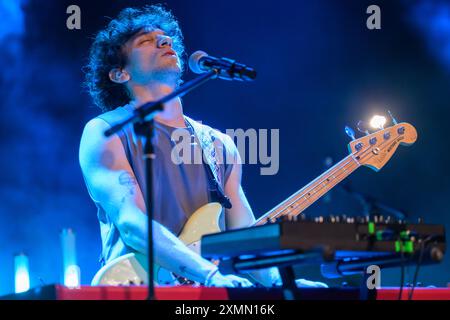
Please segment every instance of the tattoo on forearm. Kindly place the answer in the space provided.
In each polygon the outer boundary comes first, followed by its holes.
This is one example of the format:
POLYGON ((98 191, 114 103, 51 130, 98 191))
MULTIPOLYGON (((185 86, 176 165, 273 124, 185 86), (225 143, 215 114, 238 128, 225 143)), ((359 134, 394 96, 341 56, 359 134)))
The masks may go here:
POLYGON ((128 187, 129 193, 130 195, 134 195, 135 191, 135 187, 137 184, 136 178, 129 172, 125 172, 119 175, 119 184, 124 186, 128 187))

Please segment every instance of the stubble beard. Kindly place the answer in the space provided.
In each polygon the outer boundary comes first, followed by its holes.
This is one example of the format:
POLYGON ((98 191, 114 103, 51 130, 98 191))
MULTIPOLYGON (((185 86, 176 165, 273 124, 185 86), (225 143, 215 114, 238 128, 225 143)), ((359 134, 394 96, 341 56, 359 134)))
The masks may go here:
POLYGON ((181 80, 181 77, 182 73, 179 67, 166 67, 158 70, 155 70, 152 74, 152 80, 165 83, 172 86, 177 87, 181 80))

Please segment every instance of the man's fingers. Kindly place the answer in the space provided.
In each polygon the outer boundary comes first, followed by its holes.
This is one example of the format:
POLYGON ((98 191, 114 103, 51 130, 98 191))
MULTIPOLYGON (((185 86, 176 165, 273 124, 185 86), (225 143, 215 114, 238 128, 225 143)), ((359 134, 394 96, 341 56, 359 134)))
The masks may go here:
POLYGON ((233 276, 232 275, 233 279, 232 281, 236 288, 237 287, 249 287, 253 286, 252 281, 251 283, 248 279, 237 277, 238 276, 233 276))
POLYGON ((304 279, 296 279, 296 283, 297 287, 304 288, 312 287, 317 288, 328 288, 328 286, 324 283, 320 282, 316 282, 304 279))

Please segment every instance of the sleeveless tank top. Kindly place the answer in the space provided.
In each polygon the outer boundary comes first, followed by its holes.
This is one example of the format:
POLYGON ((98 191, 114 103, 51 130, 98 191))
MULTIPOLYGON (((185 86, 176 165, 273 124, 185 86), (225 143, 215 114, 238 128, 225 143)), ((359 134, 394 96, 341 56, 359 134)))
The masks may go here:
MULTIPOLYGON (((175 235, 180 234, 186 222, 195 210, 208 203, 214 201, 204 161, 200 164, 186 163, 177 164, 172 161, 171 154, 176 142, 171 139, 174 130, 190 130, 189 134, 194 134, 189 127, 181 129, 168 126, 154 120, 154 135, 152 140, 156 157, 153 163, 153 177, 154 209, 153 218, 167 228, 175 235)), ((111 260, 135 250, 124 243, 120 236, 119 231, 100 204, 94 201, 98 209, 97 214, 100 225, 102 244, 102 251, 99 262, 103 265, 111 260)), ((127 125, 118 133, 128 161, 136 177, 139 186, 143 194, 145 194, 145 164, 143 158, 144 139, 136 135, 132 125, 127 125)), ((200 128, 213 133, 215 150, 222 153, 222 161, 217 163, 222 190, 225 188, 225 184, 230 174, 234 163, 236 163, 237 149, 231 138, 217 130, 196 122, 196 131, 200 128)), ((134 107, 127 105, 97 116, 112 126, 114 124, 132 115, 134 107)), ((192 153, 201 151, 199 143, 191 143, 192 153)), ((223 212, 220 219, 220 229, 225 230, 225 218, 223 212)), ((188 123, 193 123, 192 119, 185 117, 188 123)))

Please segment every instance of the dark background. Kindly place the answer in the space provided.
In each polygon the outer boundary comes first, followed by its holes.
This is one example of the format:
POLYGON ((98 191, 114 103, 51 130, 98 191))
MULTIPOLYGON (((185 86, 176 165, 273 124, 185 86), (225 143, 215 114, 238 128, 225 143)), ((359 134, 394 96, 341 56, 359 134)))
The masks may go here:
MULTIPOLYGON (((343 131, 345 125, 355 126, 358 120, 367 120, 376 113, 386 115, 386 110, 391 110, 398 120, 411 123, 417 128, 419 139, 411 148, 401 147, 379 174, 367 168, 361 168, 346 181, 353 189, 368 194, 393 207, 405 211, 412 222, 421 216, 429 223, 450 224, 448 212, 450 146, 448 141, 450 49, 450 3, 441 1, 198 1, 180 1, 165 1, 180 21, 188 54, 200 48, 212 55, 230 57, 253 66, 258 72, 258 79, 252 84, 214 80, 184 98, 184 113, 221 130, 229 128, 280 129, 280 170, 275 176, 260 176, 260 165, 244 165, 243 187, 256 216, 260 216, 325 170, 324 159, 331 156, 336 162, 346 156, 349 139, 343 131), (368 30, 366 8, 373 3, 381 7, 381 30, 368 30)), ((123 8, 153 3, 149 1, 3 1, 0 6, 0 92, 1 100, 0 135, 1 150, 0 217, 0 295, 14 291, 13 256, 20 251, 26 252, 30 258, 31 286, 61 281, 62 263, 59 231, 70 226, 76 231, 78 263, 81 267, 82 283, 88 285, 99 266, 97 261, 101 246, 95 207, 87 194, 78 163, 79 138, 85 123, 100 112, 80 86, 84 78, 81 68, 86 62, 88 50, 93 35, 123 8), (81 7, 81 30, 68 30, 66 9, 71 3, 81 7)), ((304 212, 310 216, 336 214, 358 215, 363 213, 360 202, 337 187, 325 201, 321 200, 304 212)), ((447 255, 444 264, 422 268, 418 280, 427 285, 445 286, 449 280, 450 259, 447 255)), ((382 285, 399 285, 398 270, 382 270, 382 285)), ((186 71, 185 80, 191 79, 193 74, 186 71)))

